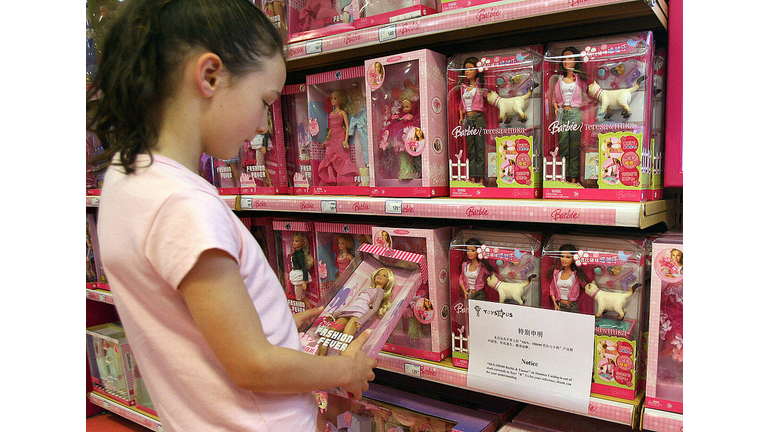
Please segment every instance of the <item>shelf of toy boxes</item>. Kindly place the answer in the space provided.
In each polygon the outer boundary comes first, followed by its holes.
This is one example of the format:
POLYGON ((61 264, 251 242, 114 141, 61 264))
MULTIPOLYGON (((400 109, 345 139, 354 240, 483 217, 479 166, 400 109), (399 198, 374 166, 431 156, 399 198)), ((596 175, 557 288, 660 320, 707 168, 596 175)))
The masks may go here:
MULTIPOLYGON (((354 59, 373 57, 397 50, 433 44, 442 45, 465 42, 477 42, 478 38, 485 39, 498 35, 520 34, 543 29, 554 30, 571 26, 579 26, 623 20, 638 28, 667 28, 667 4, 665 0, 505 0, 498 1, 478 0, 476 7, 471 0, 456 2, 467 4, 461 8, 406 20, 373 26, 288 44, 285 50, 288 70, 303 70, 334 65, 354 59)), ((618 30, 613 26, 612 32, 618 30)))
POLYGON ((93 392, 89 394, 89 401, 95 405, 120 416, 130 420, 153 431, 163 432, 163 429, 159 420, 155 417, 144 413, 101 395, 93 392))

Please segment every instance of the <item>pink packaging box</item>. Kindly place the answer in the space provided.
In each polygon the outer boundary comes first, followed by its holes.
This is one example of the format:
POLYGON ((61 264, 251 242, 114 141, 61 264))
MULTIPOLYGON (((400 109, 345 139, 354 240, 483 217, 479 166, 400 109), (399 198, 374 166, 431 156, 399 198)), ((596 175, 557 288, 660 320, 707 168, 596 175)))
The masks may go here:
POLYGON ((359 5, 359 18, 355 20, 354 24, 357 29, 383 24, 391 23, 433 14, 438 12, 436 4, 436 0, 356 0, 359 5))
POLYGON ((472 7, 490 3, 498 2, 502 0, 440 0, 441 6, 440 12, 447 12, 457 10, 463 8, 472 7))
POLYGON ((312 176, 311 193, 319 195, 369 195, 369 151, 367 127, 367 110, 365 99, 364 66, 359 66, 306 76, 309 125, 309 133, 311 142, 310 153, 312 176))
POLYGON ((347 268, 357 255, 358 248, 362 245, 371 243, 372 224, 358 224, 334 222, 315 222, 314 226, 317 246, 318 272, 320 283, 320 291, 325 298, 331 291, 334 283, 343 272, 347 268))
POLYGON ((543 177, 543 199, 555 199, 611 200, 641 202, 650 199, 652 161, 650 145, 653 80, 653 32, 636 33, 580 40, 550 43, 544 55, 543 72, 544 95, 542 133, 543 177))
POLYGON ((256 0, 255 4, 260 6, 260 8, 275 26, 285 39, 288 35, 288 12, 285 0, 256 0))
POLYGON ((320 292, 314 231, 313 221, 287 220, 273 220, 273 227, 276 240, 278 259, 278 266, 280 270, 277 274, 285 290, 291 310, 294 313, 324 304, 324 299, 320 292))
POLYGON ((245 141, 241 155, 240 188, 239 193, 264 195, 283 194, 290 192, 287 176, 286 155, 281 104, 280 98, 269 107, 268 114, 268 133, 256 135, 251 141, 245 141))
POLYGON ((540 265, 542 246, 542 234, 534 233, 472 229, 465 229, 457 233, 451 241, 449 249, 450 270, 451 338, 452 362, 455 367, 468 368, 469 351, 468 342, 470 332, 467 301, 471 299, 499 302, 537 307, 541 304, 540 283, 540 265))
POLYGON ((237 157, 226 160, 216 158, 212 158, 214 171, 213 182, 220 195, 236 195, 240 194, 240 175, 243 171, 242 158, 244 147, 241 148, 237 157))
POLYGON ((123 328, 117 323, 108 323, 86 328, 88 361, 93 391, 129 406, 135 405, 133 363, 130 352, 130 348, 123 328))
POLYGON ((543 45, 458 54, 449 59, 447 69, 448 112, 450 171, 450 196, 455 197, 496 198, 541 198, 541 170, 541 70, 543 45))
POLYGON ((683 240, 682 233, 671 232, 654 241, 652 247, 651 293, 650 302, 646 391, 646 407, 683 414, 683 240))
POLYGON ((641 389, 640 381, 641 367, 644 361, 642 340, 645 300, 648 284, 648 273, 650 242, 646 237, 595 236, 581 235, 553 234, 547 242, 542 253, 542 307, 573 313, 595 314, 595 344, 591 393, 629 400, 633 400, 641 389))
POLYGON ((651 140, 652 162, 651 193, 650 199, 654 200, 663 199, 663 190, 664 152, 666 113, 666 81, 667 55, 666 48, 658 48, 655 50, 653 72, 653 94, 651 140))
POLYGON ((310 193, 310 187, 312 183, 308 107, 306 83, 284 85, 281 98, 281 103, 286 154, 287 175, 289 183, 289 192, 293 195, 302 195, 310 193))
POLYGON ((447 126, 445 113, 446 93, 445 57, 441 54, 425 49, 401 54, 366 60, 365 71, 369 133, 369 152, 373 166, 371 173, 371 196, 410 197, 425 197, 448 196, 449 192, 447 160, 447 126))
POLYGON ((428 281, 420 285, 413 296, 405 303, 405 310, 402 317, 384 346, 382 350, 433 361, 441 361, 450 355, 450 338, 448 260, 445 253, 449 248, 451 237, 451 227, 433 228, 412 228, 375 226, 373 230, 373 242, 377 245, 420 254, 426 256, 428 281))
POLYGON ((293 43, 351 31, 355 29, 354 22, 358 18, 357 2, 353 0, 288 0, 288 36, 287 43, 293 43))

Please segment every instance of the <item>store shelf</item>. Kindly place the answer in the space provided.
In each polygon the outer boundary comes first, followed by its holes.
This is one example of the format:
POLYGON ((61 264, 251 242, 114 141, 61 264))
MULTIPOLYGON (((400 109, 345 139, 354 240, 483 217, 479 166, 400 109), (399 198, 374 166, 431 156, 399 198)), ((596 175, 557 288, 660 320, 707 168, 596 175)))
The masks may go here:
POLYGON ((94 404, 113 413, 132 421, 153 431, 162 432, 163 430, 159 420, 157 418, 141 412, 110 399, 92 392, 89 395, 89 401, 94 404))
MULTIPOLYGON (((384 352, 380 352, 377 358, 379 369, 397 373, 407 376, 470 390, 467 386, 467 370, 453 367, 449 358, 439 363, 384 352)), ((589 406, 589 412, 587 416, 633 427, 638 424, 642 401, 644 394, 640 393, 633 401, 628 401, 614 398, 591 396, 589 406)), ((508 398, 504 395, 497 394, 496 396, 508 398)), ((523 399, 519 402, 528 402, 523 399)))
POLYGON ((477 44, 479 40, 508 39, 516 35, 523 35, 545 30, 551 32, 573 27, 584 27, 619 21, 623 23, 621 27, 609 26, 611 32, 659 28, 667 29, 667 3, 663 0, 507 0, 430 15, 399 22, 385 24, 285 45, 288 71, 302 70, 379 56, 391 52, 410 49, 415 46, 428 47, 467 43, 477 44))
POLYGON ((86 288, 86 295, 88 299, 114 305, 114 300, 111 292, 109 291, 98 289, 90 289, 86 288))
POLYGON ((641 424, 642 430, 647 430, 661 432, 677 432, 683 430, 683 415, 681 414, 663 411, 645 407, 643 411, 642 422, 641 424))

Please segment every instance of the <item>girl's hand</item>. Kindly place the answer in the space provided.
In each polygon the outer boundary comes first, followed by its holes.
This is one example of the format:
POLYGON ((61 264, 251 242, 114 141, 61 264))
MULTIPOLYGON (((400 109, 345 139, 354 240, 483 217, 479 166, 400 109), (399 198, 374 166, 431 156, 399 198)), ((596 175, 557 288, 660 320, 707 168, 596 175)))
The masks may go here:
POLYGON ((369 386, 368 382, 373 380, 375 377, 373 370, 377 365, 377 361, 369 357, 361 351, 362 346, 369 338, 371 334, 371 330, 366 330, 351 342, 345 350, 339 356, 348 358, 348 370, 349 374, 347 382, 340 386, 347 392, 351 399, 358 400, 362 398, 362 392, 368 390, 369 386))
POLYGON ((300 331, 310 325, 320 314, 324 308, 322 307, 315 307, 317 308, 310 309, 293 314, 293 317, 298 330, 300 331))

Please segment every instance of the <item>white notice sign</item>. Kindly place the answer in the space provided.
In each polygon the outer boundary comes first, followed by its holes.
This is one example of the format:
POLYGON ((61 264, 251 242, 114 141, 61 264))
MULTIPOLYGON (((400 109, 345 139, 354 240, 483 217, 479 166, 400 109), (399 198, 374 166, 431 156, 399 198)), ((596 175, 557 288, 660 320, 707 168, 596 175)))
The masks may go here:
POLYGON ((584 414, 588 413, 592 373, 595 317, 591 315, 573 313, 473 300, 469 300, 469 359, 467 387, 538 405, 584 414))

